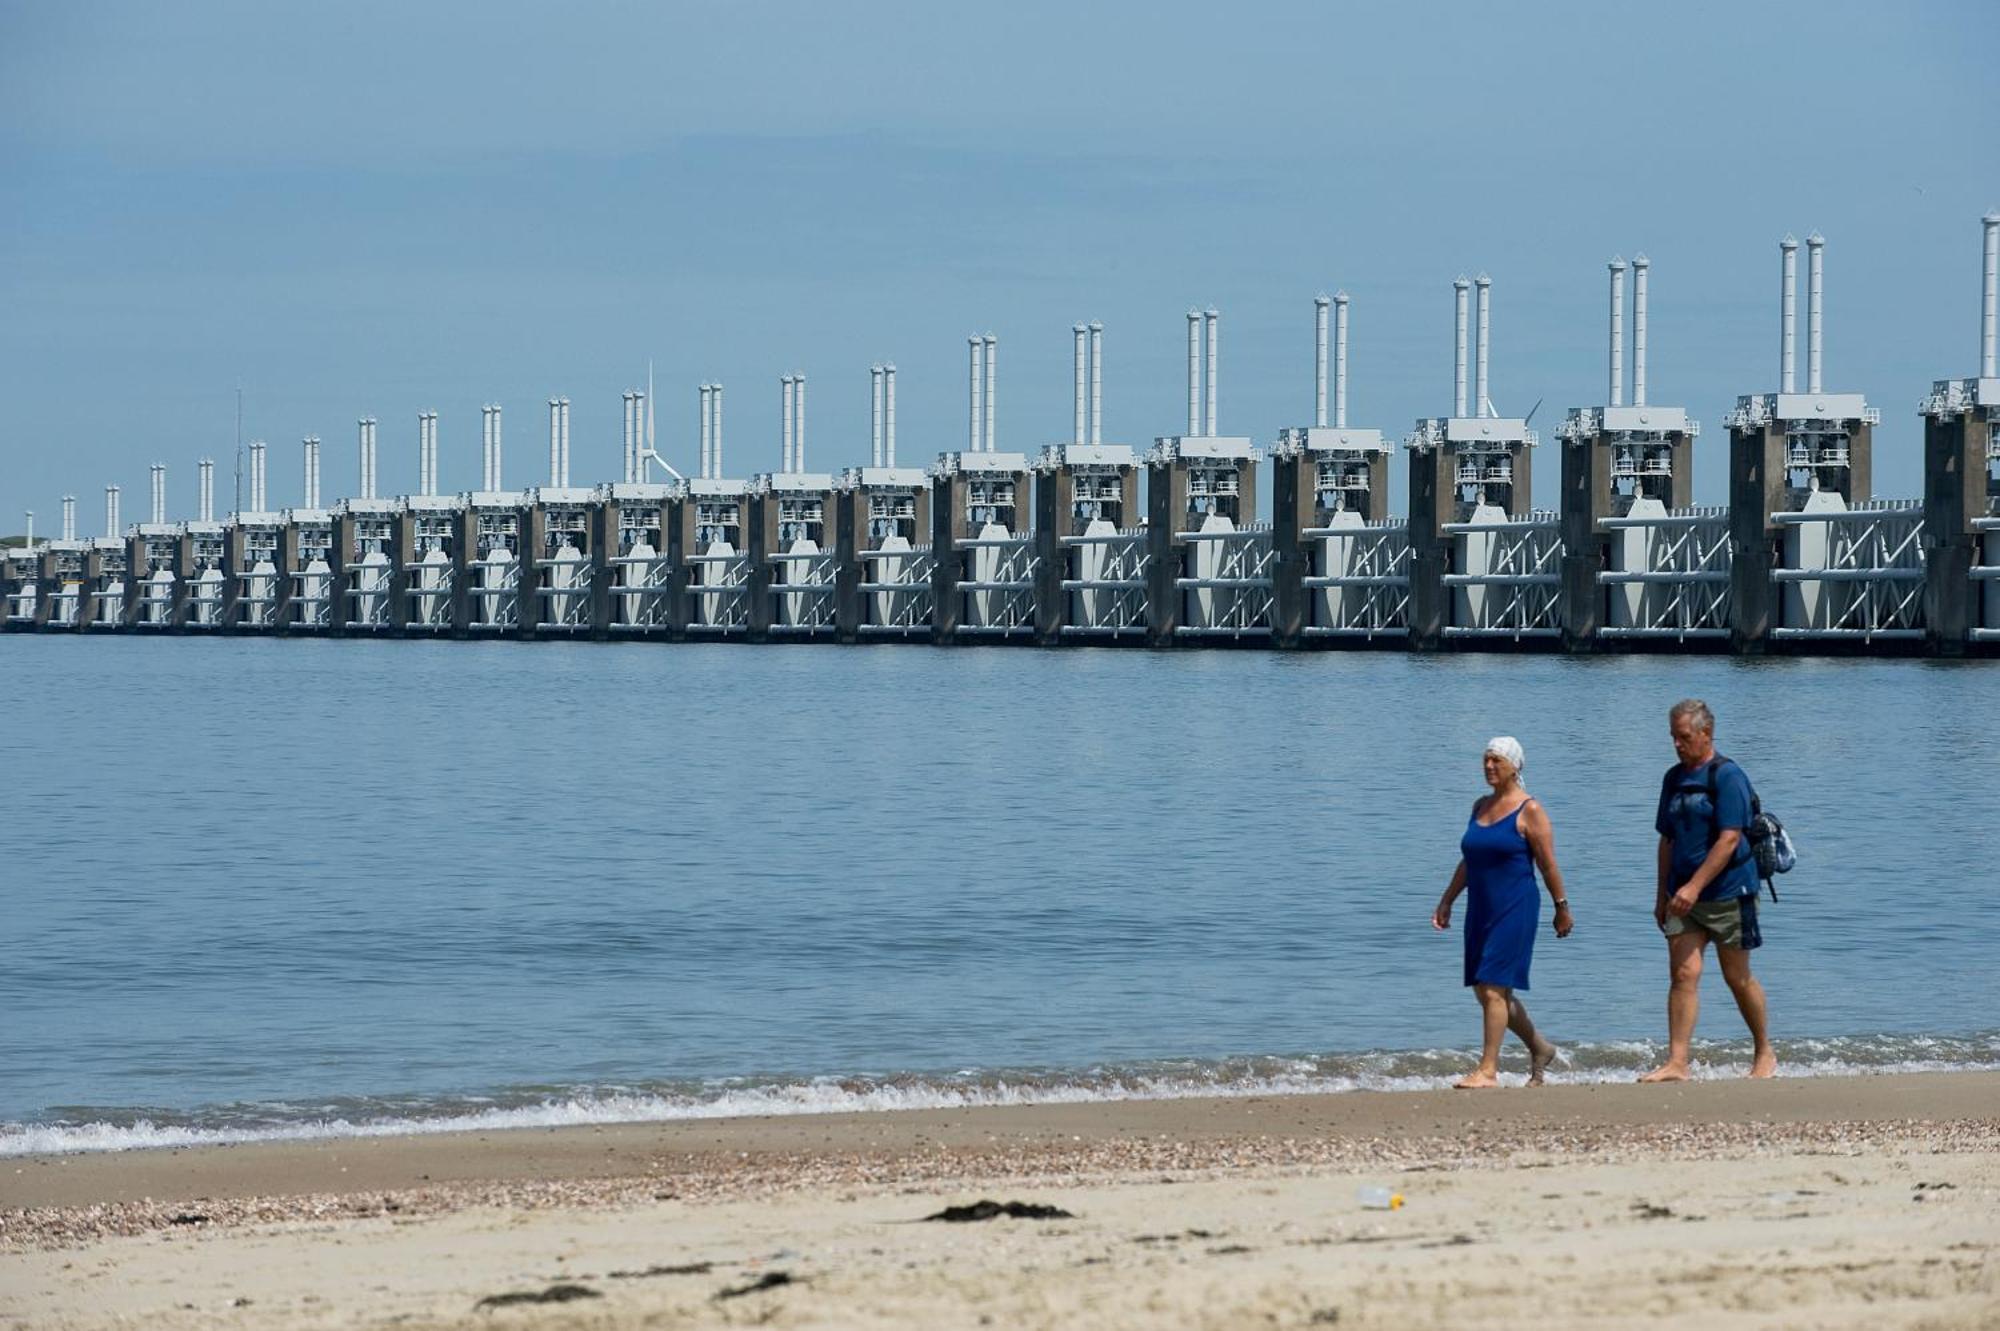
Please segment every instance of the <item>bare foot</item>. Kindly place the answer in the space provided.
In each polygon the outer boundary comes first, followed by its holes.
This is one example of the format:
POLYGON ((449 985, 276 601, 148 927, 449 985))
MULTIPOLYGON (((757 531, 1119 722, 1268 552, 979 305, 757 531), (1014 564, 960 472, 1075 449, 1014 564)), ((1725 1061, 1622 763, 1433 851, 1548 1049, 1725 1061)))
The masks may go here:
POLYGON ((1767 1049, 1755 1054, 1748 1076, 1753 1079, 1768 1079, 1774 1077, 1777 1069, 1777 1059, 1773 1050, 1767 1049))
POLYGON ((1690 1080, 1690 1072, 1685 1064, 1667 1063, 1637 1078, 1640 1083, 1659 1083, 1682 1082, 1690 1080))
POLYGON ((1476 1070, 1467 1074, 1454 1083, 1455 1089, 1479 1089, 1496 1088, 1499 1084, 1496 1075, 1482 1070, 1476 1070))
POLYGON ((1531 1068, 1527 1086, 1540 1086, 1544 1084, 1544 1073, 1557 1057, 1558 1053, 1557 1046, 1543 1038, 1531 1051, 1531 1068))

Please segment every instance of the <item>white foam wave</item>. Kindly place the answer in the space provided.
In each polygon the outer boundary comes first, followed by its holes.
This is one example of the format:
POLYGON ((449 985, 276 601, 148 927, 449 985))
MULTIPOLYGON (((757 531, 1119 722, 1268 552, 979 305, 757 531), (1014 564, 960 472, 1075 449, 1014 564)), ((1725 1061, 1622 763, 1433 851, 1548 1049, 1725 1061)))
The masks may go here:
MULTIPOLYGON (((1103 1073, 1095 1076, 957 1081, 914 1078, 888 1084, 832 1078, 732 1088, 704 1094, 618 1092, 556 1096, 516 1106, 473 1109, 443 1107, 435 1114, 391 1115, 359 1120, 336 1116, 250 1126, 203 1126, 139 1121, 0 1125, 0 1157, 271 1142, 751 1117, 1067 1103, 1440 1089, 1449 1086, 1466 1062, 1463 1053, 1432 1051, 1420 1055, 1364 1056, 1350 1061, 1351 1072, 1327 1073, 1310 1060, 1286 1060, 1283 1070, 1237 1075, 1103 1073), (1390 1063, 1407 1069, 1413 1061, 1451 1070, 1386 1072, 1373 1069, 1390 1063)), ((1782 1066, 1786 1077, 2000 1070, 2000 1041, 1984 1047, 1953 1039, 1947 1057, 1887 1057, 1855 1040, 1797 1041, 1782 1066)), ((1638 1041, 1593 1046, 1582 1066, 1551 1071, 1550 1081, 1560 1084, 1622 1083, 1657 1057, 1658 1047, 1638 1041)), ((1697 1079, 1737 1077, 1747 1071, 1747 1060, 1720 1051, 1697 1066, 1697 1079)), ((1901 1053, 1919 1053, 1928 1042, 1913 1036, 1899 1042, 1901 1053)))

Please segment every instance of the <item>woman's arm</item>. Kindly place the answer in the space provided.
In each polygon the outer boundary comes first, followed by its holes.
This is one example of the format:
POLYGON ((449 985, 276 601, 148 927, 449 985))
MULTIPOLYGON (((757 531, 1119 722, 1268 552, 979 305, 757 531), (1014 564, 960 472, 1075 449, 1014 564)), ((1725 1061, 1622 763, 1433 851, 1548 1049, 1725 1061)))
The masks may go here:
POLYGON ((1434 929, 1445 930, 1449 928, 1452 908, 1455 901, 1465 888, 1467 871, 1465 861, 1461 858, 1445 891, 1431 917, 1434 929))
POLYGON ((1539 802, 1531 799, 1523 809, 1519 824, 1540 872, 1545 886, 1556 905, 1555 930, 1558 937, 1566 937, 1573 925, 1566 890, 1556 858, 1552 823, 1539 802))

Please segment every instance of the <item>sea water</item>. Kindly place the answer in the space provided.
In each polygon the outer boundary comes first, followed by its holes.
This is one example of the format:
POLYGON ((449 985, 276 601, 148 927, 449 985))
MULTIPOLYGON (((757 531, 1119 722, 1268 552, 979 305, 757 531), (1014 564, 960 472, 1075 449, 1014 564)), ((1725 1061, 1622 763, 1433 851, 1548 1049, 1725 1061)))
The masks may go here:
MULTIPOLYGON (((1477 1008, 1461 985, 1461 938, 1430 929, 1494 733, 1523 740, 1528 787, 1549 809, 1577 923, 1571 938, 1539 937, 1529 1007, 1567 1054, 1557 1079, 1627 1078, 1659 1056, 1666 952, 1653 921, 1655 796, 1670 762, 1666 709, 1684 695, 1710 701, 1720 741, 1794 833, 1801 865, 1763 906, 1764 948, 1755 956, 1788 1072, 2000 1066, 2000 663, 1315 653, 451 643, 11 635, 0 639, 5 836, 0 848, 0 1153, 278 1136, 946 1104, 1443 1084, 1477 1047, 1477 1008)), ((1713 974, 1699 1031, 1712 1075, 1742 1069, 1742 1025, 1713 974)))

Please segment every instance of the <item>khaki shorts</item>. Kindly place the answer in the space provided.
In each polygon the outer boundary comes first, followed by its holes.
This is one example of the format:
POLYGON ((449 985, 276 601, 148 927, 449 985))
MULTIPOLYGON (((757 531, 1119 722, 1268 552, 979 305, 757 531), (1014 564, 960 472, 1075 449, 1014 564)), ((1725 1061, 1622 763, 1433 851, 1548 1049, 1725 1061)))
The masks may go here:
POLYGON ((1686 916, 1668 915, 1663 928, 1665 935, 1671 938, 1691 928, 1701 929, 1720 945, 1748 950, 1761 946, 1761 935, 1758 922, 1756 897, 1747 896, 1728 900, 1697 902, 1686 916))

